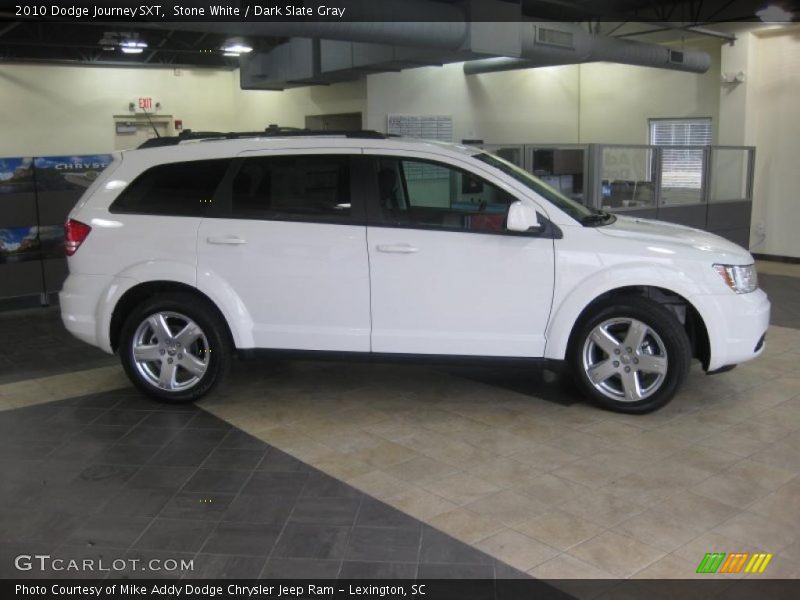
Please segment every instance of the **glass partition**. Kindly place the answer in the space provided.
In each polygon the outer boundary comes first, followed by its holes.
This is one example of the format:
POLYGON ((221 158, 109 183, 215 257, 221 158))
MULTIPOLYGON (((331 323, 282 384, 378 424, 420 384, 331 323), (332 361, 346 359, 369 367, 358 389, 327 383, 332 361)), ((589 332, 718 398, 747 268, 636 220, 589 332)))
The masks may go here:
POLYGON ((653 148, 645 146, 602 146, 600 156, 600 207, 607 210, 644 209, 656 208, 656 159, 657 153, 653 148))
POLYGON ((526 169, 563 194, 583 204, 586 203, 585 177, 588 156, 586 147, 580 146, 568 146, 526 145, 526 169))
POLYGON ((705 203, 705 185, 707 149, 703 147, 673 146, 659 147, 660 157, 660 203, 664 206, 678 206, 705 203))
POLYGON ((750 181, 753 149, 749 148, 713 147, 710 152, 710 178, 709 201, 713 203, 751 199, 750 181))

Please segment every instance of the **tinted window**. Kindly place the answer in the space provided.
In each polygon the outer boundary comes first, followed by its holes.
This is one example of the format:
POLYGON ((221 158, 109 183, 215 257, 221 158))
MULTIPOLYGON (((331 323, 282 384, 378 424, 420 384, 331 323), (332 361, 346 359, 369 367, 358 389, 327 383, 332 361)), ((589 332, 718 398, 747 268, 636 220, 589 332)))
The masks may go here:
POLYGON ((255 157, 244 160, 232 183, 232 211, 235 216, 270 219, 312 220, 349 220, 352 216, 349 185, 348 156, 339 155, 298 155, 300 156, 255 157))
POLYGON ((152 214, 192 216, 198 216, 202 214, 204 206, 207 206, 231 162, 230 158, 162 164, 144 172, 123 190, 111 207, 111 212, 126 212, 152 214))
POLYGON ((379 200, 384 222, 405 226, 415 226, 490 233, 504 231, 508 207, 516 198, 472 173, 440 163, 379 157, 377 161, 377 173, 379 200))

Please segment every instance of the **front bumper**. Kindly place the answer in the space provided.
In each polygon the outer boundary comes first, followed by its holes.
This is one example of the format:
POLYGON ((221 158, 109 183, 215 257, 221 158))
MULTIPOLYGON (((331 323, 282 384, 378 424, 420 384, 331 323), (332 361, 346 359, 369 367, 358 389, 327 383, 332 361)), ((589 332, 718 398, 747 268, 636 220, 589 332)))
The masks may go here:
POLYGON ((695 304, 703 316, 709 336, 710 348, 710 358, 707 370, 713 371, 753 359, 762 353, 765 345, 763 339, 769 325, 770 303, 765 292, 759 290, 746 294, 726 293, 694 297, 695 304))

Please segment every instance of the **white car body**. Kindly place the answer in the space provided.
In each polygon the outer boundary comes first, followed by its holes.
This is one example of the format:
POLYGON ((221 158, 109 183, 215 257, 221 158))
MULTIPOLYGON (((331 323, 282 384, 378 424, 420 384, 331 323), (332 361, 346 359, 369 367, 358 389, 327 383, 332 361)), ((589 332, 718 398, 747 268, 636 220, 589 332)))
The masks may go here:
POLYGON ((413 140, 287 137, 205 141, 119 153, 69 215, 93 228, 69 262, 70 274, 60 295, 64 324, 73 335, 110 353, 115 352, 111 319, 118 302, 131 288, 153 281, 177 282, 207 295, 223 315, 237 349, 268 349, 564 359, 571 333, 582 311, 600 295, 629 286, 651 286, 680 296, 694 308, 707 329, 709 349, 705 367, 710 371, 754 358, 761 352, 769 318, 769 302, 763 290, 738 295, 729 288, 712 265, 749 265, 755 262, 747 250, 710 233, 666 223, 620 217, 612 224, 588 228, 510 176, 474 158, 479 149, 413 140), (557 238, 509 236, 382 226, 217 218, 111 214, 108 206, 133 179, 151 166, 178 161, 263 155, 339 154, 376 155, 430 160, 473 172, 537 211, 561 231, 557 238))

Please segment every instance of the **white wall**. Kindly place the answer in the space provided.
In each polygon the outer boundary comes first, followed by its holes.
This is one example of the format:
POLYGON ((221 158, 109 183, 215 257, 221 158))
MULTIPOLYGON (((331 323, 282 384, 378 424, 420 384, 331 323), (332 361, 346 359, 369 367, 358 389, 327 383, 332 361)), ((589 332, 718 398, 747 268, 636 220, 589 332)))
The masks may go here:
POLYGON ((718 121, 720 94, 720 41, 687 44, 685 48, 707 51, 713 60, 710 69, 703 75, 666 70, 607 63, 594 63, 581 66, 580 95, 580 142, 588 143, 648 144, 649 140, 648 122, 649 118, 692 117, 711 117, 715 130, 718 121))
POLYGON ((305 116, 326 113, 364 112, 366 108, 366 82, 362 81, 324 87, 300 88, 283 92, 245 91, 240 90, 238 72, 206 69, 180 70, 180 77, 171 69, 147 69, 51 66, 24 64, 0 65, 0 96, 4 105, 0 117, 0 156, 42 155, 82 153, 102 153, 114 150, 115 133, 113 115, 128 115, 128 103, 147 95, 162 104, 161 113, 183 120, 184 128, 198 130, 260 130, 273 122, 288 126, 303 126, 305 116))
POLYGON ((128 103, 142 96, 149 96, 163 105, 162 113, 183 119, 185 129, 235 129, 233 72, 212 70, 181 70, 181 76, 175 76, 173 69, 133 69, 12 64, 0 66, 0 96, 4 105, 0 117, 0 156, 10 156, 108 152, 114 149, 115 130, 112 115, 128 114, 128 103))
POLYGON ((536 140, 540 142, 573 142, 578 140, 579 71, 577 66, 557 67, 496 73, 465 77, 461 62, 440 67, 426 67, 395 73, 376 74, 367 77, 367 128, 386 132, 388 114, 444 114, 454 116, 454 142, 466 138, 476 138, 495 143, 510 143, 536 140))
POLYGON ((334 85, 298 88, 282 91, 242 91, 239 87, 239 79, 237 71, 234 83, 235 130, 259 130, 275 122, 283 126, 303 127, 305 123, 305 116, 324 114, 366 112, 367 104, 367 90, 366 81, 347 82, 334 85))
POLYGON ((800 30, 796 29, 780 34, 764 35, 758 39, 754 62, 748 72, 749 79, 744 85, 753 86, 754 104, 752 109, 755 117, 754 130, 756 157, 752 243, 758 244, 752 251, 800 258, 800 170, 797 165, 800 154, 800 76, 800 30), (765 237, 758 230, 759 224, 763 224, 765 237))

